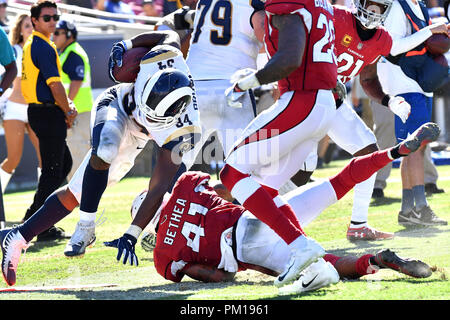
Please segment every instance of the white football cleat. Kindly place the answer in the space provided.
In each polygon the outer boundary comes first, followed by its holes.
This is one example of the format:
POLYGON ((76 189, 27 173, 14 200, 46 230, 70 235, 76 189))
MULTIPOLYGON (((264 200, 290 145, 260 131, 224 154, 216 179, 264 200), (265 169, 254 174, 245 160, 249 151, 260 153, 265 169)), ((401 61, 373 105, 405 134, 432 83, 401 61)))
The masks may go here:
POLYGON ((18 265, 22 251, 27 249, 29 245, 20 233, 17 227, 10 229, 4 229, 0 231, 0 235, 2 254, 3 254, 2 261, 2 270, 3 276, 7 284, 10 286, 14 285, 16 282, 16 274, 18 265))
POLYGON ((301 236, 288 246, 292 247, 290 259, 283 272, 277 278, 274 282, 275 285, 279 287, 290 283, 298 279, 301 272, 311 264, 315 262, 320 258, 325 255, 325 251, 322 246, 312 239, 304 236, 301 236))
POLYGON ((79 257, 84 255, 87 245, 92 247, 95 243, 96 239, 95 232, 95 228, 96 224, 95 221, 90 222, 86 222, 78 221, 76 228, 65 248, 64 253, 65 257, 79 257))
POLYGON ((280 288, 278 294, 283 295, 295 294, 310 291, 316 290, 322 288, 338 282, 340 278, 338 273, 331 263, 325 261, 324 259, 320 258, 318 261, 312 264, 302 272, 298 280, 291 284, 280 288))

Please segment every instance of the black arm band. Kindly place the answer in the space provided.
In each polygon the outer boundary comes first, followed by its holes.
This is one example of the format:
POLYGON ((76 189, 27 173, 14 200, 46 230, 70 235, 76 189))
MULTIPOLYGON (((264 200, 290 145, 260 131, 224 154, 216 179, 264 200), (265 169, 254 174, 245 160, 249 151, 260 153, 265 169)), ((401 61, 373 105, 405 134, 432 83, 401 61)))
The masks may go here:
POLYGON ((391 99, 391 96, 387 94, 382 98, 381 103, 381 104, 387 107, 388 107, 389 100, 391 99))

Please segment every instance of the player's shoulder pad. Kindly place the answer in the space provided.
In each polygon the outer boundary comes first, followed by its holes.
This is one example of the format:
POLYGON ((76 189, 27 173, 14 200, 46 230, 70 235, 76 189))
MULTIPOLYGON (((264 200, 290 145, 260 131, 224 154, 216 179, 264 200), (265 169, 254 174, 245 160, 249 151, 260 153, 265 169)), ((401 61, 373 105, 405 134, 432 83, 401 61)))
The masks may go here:
POLYGON ((189 125, 184 127, 180 128, 173 132, 169 135, 161 146, 163 148, 179 154, 179 157, 183 155, 194 148, 195 144, 199 141, 201 134, 201 127, 194 125, 189 125))
POLYGON ((264 7, 265 11, 275 15, 279 15, 290 14, 294 11, 305 7, 307 1, 310 1, 308 0, 267 0, 265 1, 265 5, 264 7))
POLYGON ((350 22, 351 26, 349 27, 353 27, 353 18, 354 18, 352 9, 349 8, 341 5, 333 5, 333 11, 334 15, 333 19, 335 20, 335 25, 346 23, 349 24, 350 22))
POLYGON ((141 64, 153 63, 154 62, 168 59, 180 56, 183 56, 182 52, 177 48, 174 47, 170 45, 159 45, 157 46, 156 46, 150 51, 142 57, 141 62, 141 64))

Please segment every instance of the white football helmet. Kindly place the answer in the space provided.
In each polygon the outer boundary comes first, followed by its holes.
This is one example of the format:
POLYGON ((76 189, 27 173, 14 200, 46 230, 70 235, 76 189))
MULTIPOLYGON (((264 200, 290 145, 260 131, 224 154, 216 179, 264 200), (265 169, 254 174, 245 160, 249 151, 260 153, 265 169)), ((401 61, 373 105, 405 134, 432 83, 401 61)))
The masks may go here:
POLYGON ((180 71, 173 68, 167 68, 157 72, 148 79, 144 85, 141 96, 135 97, 136 104, 140 111, 141 116, 137 120, 143 124, 148 128, 154 130, 162 130, 170 127, 175 124, 178 119, 190 103, 194 92, 189 79, 187 75, 180 71))
POLYGON ((393 0, 353 0, 356 8, 355 16, 361 23, 365 28, 372 29, 382 25, 389 13, 392 6, 393 0))

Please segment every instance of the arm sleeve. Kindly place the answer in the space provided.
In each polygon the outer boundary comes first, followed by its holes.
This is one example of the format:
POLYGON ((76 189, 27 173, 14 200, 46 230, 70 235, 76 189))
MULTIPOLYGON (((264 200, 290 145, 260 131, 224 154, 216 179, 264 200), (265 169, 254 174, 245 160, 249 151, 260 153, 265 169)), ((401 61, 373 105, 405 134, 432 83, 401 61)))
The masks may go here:
POLYGON ((82 81, 84 78, 84 74, 85 70, 84 66, 84 62, 80 56, 74 52, 71 52, 67 58, 63 66, 63 71, 69 76, 70 80, 75 81, 77 80, 82 81))
POLYGON ((40 45, 32 48, 31 54, 33 59, 34 64, 38 67, 40 72, 43 76, 47 83, 48 84, 52 82, 61 80, 60 75, 57 64, 57 60, 58 58, 56 54, 55 50, 46 43, 46 45, 40 45))
POLYGON ((158 273, 166 279, 175 282, 180 282, 184 276, 184 274, 181 270, 188 264, 181 260, 177 262, 174 261, 161 252, 160 248, 154 248, 154 265, 158 273))
POLYGON ((413 49, 428 39, 432 34, 430 29, 430 25, 409 36, 401 38, 398 38, 393 41, 392 47, 390 53, 393 56, 409 51, 413 49))

